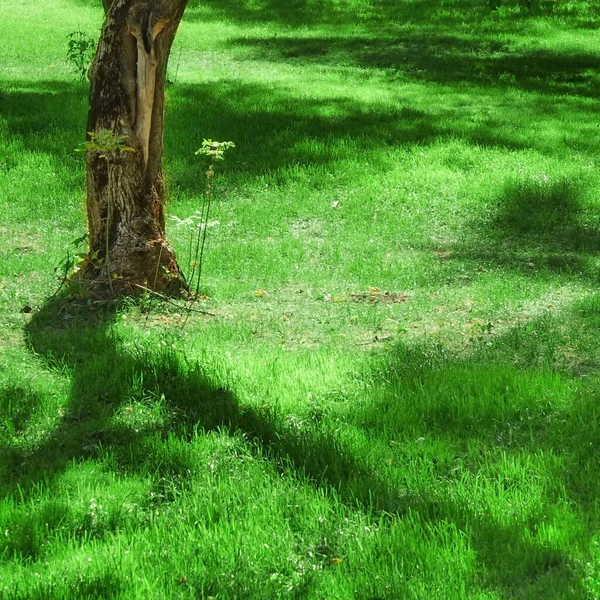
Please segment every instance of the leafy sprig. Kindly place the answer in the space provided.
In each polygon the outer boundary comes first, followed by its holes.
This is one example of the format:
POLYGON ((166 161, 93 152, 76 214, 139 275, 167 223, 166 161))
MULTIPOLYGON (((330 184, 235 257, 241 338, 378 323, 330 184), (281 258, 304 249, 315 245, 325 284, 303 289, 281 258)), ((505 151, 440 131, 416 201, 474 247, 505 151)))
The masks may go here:
POLYGON ((86 33, 79 30, 68 34, 68 42, 66 58, 72 64, 73 68, 79 75, 82 83, 85 81, 89 68, 93 59, 97 43, 93 37, 86 33))
POLYGON ((75 149, 78 151, 98 152, 100 157, 106 159, 110 155, 114 153, 125 152, 134 152, 135 149, 126 145, 127 135, 118 134, 108 129, 101 129, 97 132, 88 132, 89 140, 83 143, 81 148, 75 149))
POLYGON ((219 142, 208 139, 204 139, 201 148, 196 151, 194 155, 203 155, 215 160, 224 160, 224 155, 227 150, 235 147, 235 143, 231 141, 219 142))

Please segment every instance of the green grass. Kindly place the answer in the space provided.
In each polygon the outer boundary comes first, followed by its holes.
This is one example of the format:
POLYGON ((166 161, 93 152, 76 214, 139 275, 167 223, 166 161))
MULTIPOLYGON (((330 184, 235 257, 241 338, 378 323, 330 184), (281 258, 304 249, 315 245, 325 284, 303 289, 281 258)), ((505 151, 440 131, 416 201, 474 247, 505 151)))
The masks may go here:
MULTIPOLYGON (((78 29, 97 36, 102 18, 99 2, 88 0, 24 3, 7 0, 0 7, 0 368, 0 600, 117 598, 312 599, 591 599, 600 597, 600 494, 596 447, 600 434, 600 354, 598 110, 599 7, 592 1, 314 1, 244 0, 190 2, 169 65, 165 150, 169 216, 188 217, 201 207, 203 167, 194 153, 205 137, 237 143, 219 166, 203 274, 201 308, 216 315, 191 314, 148 297, 110 307, 56 297, 63 261, 83 249, 74 241, 85 232, 84 157, 74 150, 84 140, 88 91, 65 61, 68 34, 78 29)), ((189 264, 189 232, 169 220, 168 234, 184 267, 189 264)))

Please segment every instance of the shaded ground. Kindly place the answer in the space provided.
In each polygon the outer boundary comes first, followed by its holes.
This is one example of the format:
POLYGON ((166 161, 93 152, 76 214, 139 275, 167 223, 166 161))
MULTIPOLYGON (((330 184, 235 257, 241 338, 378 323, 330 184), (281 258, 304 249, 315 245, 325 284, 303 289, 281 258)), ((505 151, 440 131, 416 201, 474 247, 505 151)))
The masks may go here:
MULTIPOLYGON (((5 493, 18 493, 25 499, 36 494, 38 481, 49 485, 68 465, 110 452, 116 459, 116 468, 123 473, 134 473, 153 465, 155 475, 170 485, 185 485, 185 473, 194 468, 189 456, 154 456, 158 441, 172 436, 184 440, 195 434, 218 430, 240 435, 283 470, 292 469, 321 488, 332 490, 343 502, 389 521, 416 514, 423 523, 451 522, 468 536, 485 571, 484 583, 492 589, 517 592, 517 581, 541 592, 570 587, 574 597, 583 597, 578 572, 568 556, 524 533, 530 527, 516 518, 505 521, 460 498, 457 476, 472 477, 490 467, 481 463, 476 450, 521 461, 543 452, 562 457, 557 471, 547 474, 547 493, 552 497, 561 481, 571 497, 588 514, 590 532, 596 523, 595 500, 600 489, 589 466, 600 432, 600 417, 592 395, 573 396, 574 404, 560 404, 569 382, 558 380, 538 397, 545 380, 531 371, 514 369, 504 362, 513 349, 527 361, 523 340, 532 330, 549 331, 548 323, 530 324, 529 329, 516 328, 497 339, 481 355, 463 359, 427 349, 397 347, 389 352, 384 370, 377 366, 374 389, 349 420, 350 431, 357 426, 376 446, 392 438, 400 441, 421 435, 423 440, 442 440, 448 451, 434 452, 430 473, 441 485, 440 492, 412 490, 394 476, 385 476, 364 456, 355 455, 344 434, 334 431, 316 419, 312 428, 300 431, 286 425, 286 418, 269 408, 240 405, 232 391, 212 384, 198 363, 189 363, 170 349, 151 351, 135 344, 126 349, 111 327, 112 312, 91 310, 85 305, 58 300, 38 312, 26 329, 31 350, 71 376, 69 406, 44 442, 31 451, 1 449, 4 455, 2 480, 5 493), (161 406, 162 421, 116 426, 113 417, 138 400, 161 406)), ((24 426, 36 408, 36 398, 29 393, 12 416, 17 428, 24 426)), ((21 396, 19 390, 3 388, 0 398, 3 406, 21 396)), ((598 323, 598 302, 587 303, 581 310, 588 310, 588 323, 598 323)), ((513 482, 506 480, 507 491, 519 483, 513 482)), ((533 350, 540 357, 538 339, 533 350)), ((538 516, 541 524, 549 517, 538 516)), ((397 446, 402 460, 403 446, 397 446)))

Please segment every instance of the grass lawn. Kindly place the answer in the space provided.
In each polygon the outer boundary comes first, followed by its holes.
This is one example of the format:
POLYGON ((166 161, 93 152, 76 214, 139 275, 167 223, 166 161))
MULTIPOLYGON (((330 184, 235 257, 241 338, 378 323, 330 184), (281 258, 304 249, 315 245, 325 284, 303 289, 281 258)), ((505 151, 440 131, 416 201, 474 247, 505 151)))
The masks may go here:
POLYGON ((0 4, 0 457, 0 600, 165 599, 580 599, 600 598, 600 254, 600 70, 600 7, 595 0, 205 0, 191 0, 170 57, 165 140, 169 238, 189 273, 191 231, 176 224, 201 209, 204 167, 194 152, 206 138, 236 142, 217 171, 198 308, 213 314, 192 313, 149 297, 110 307, 55 295, 65 261, 85 249, 85 156, 75 151, 85 138, 87 89, 65 60, 69 33, 80 30, 97 37, 103 16, 99 0, 3 0, 0 4))

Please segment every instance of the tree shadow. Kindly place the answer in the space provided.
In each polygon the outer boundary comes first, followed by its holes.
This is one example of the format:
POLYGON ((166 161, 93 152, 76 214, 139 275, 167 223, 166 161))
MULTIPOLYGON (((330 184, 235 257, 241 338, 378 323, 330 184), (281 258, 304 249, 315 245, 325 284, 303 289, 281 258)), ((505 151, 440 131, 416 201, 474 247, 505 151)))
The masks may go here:
MULTIPOLYGON (((194 154, 203 137, 235 140, 237 161, 234 169, 245 176, 262 174, 269 170, 292 165, 325 165, 337 158, 327 144, 345 140, 357 140, 366 151, 381 144, 426 143, 445 133, 430 114, 407 106, 394 109, 375 110, 348 99, 319 100, 313 99, 300 101, 290 90, 229 80, 218 84, 178 85, 169 91, 165 131, 165 155, 169 170, 174 171, 169 182, 197 190, 197 160, 194 154), (190 136, 190 115, 200 115, 193 127, 200 133, 190 136), (303 145, 299 143, 308 138, 316 140, 316 144, 303 145)), ((2 112, 6 119, 9 135, 20 142, 28 151, 50 154, 66 169, 83 168, 83 156, 75 152, 84 136, 87 101, 80 97, 82 86, 47 81, 17 85, 2 95, 2 112)))
POLYGON ((344 156, 355 155, 357 147, 363 153, 388 145, 427 144, 442 136, 451 134, 432 114, 407 105, 393 108, 368 106, 346 98, 320 99, 299 99, 293 90, 243 83, 236 80, 225 80, 216 84, 178 85, 171 98, 171 112, 167 115, 165 153, 181 164, 171 164, 172 183, 182 189, 197 187, 197 176, 191 162, 199 140, 189 135, 189 114, 200 114, 196 128, 203 136, 234 140, 236 144, 235 156, 223 166, 245 178, 289 167, 322 167, 334 163, 344 156))
MULTIPOLYGON (((338 440, 316 427, 307 435, 287 425, 284 417, 267 408, 255 408, 240 404, 233 391, 214 384, 198 362, 189 362, 180 354, 162 345, 155 350, 144 349, 141 345, 131 345, 126 349, 114 330, 113 323, 117 307, 95 310, 86 304, 56 299, 37 312, 26 327, 26 335, 32 352, 43 357, 50 367, 68 373, 71 383, 68 404, 47 436, 33 449, 3 447, 2 480, 4 491, 29 490, 34 492, 39 481, 51 483, 71 462, 93 458, 106 450, 118 457, 119 468, 134 473, 151 450, 146 438, 156 435, 166 438, 171 435, 186 441, 199 432, 226 431, 233 435, 240 432, 251 447, 258 448, 283 469, 291 465, 317 485, 330 486, 340 490, 350 504, 366 506, 370 504, 369 490, 387 490, 385 482, 378 482, 366 468, 340 448, 338 440), (160 411, 154 418, 134 421, 116 417, 126 415, 133 405, 140 403, 156 406, 160 411)), ((9 417, 15 431, 25 429, 36 412, 30 409, 41 400, 34 393, 12 388, 2 392, 0 408, 12 405, 9 417)), ((189 466, 163 463, 164 474, 171 474, 189 466)), ((381 496, 396 497, 390 490, 381 496)))
MULTIPOLYGON (((73 192, 80 190, 84 180, 80 175, 85 163, 84 154, 75 152, 85 139, 85 127, 88 101, 87 96, 87 89, 83 84, 48 81, 40 81, 35 83, 14 81, 11 86, 0 93, 0 110, 5 120, 5 126, 9 137, 28 152, 49 155, 55 166, 55 171, 61 175, 60 183, 73 192)), ((10 175, 11 169, 17 166, 16 159, 7 152, 5 170, 10 175)), ((0 149, 0 163, 3 154, 0 149)))
POLYGON ((33 82, 16 80, 0 93, 0 106, 6 121, 7 132, 12 136, 23 140, 27 148, 35 151, 54 153, 71 153, 81 139, 85 139, 85 131, 81 131, 81 123, 85 123, 88 106, 87 86, 76 82, 70 83, 59 81, 45 80, 33 82))
POLYGON ((546 272, 572 277, 583 277, 598 282, 598 274, 595 262, 600 246, 600 222, 594 202, 595 183, 582 173, 568 173, 564 175, 549 175, 541 173, 533 175, 517 175, 507 177, 496 195, 489 200, 486 218, 472 220, 465 234, 455 244, 437 250, 450 252, 444 260, 464 262, 469 261, 475 265, 507 268, 527 276, 538 276, 546 272))
POLYGON ((600 81, 596 72, 598 55, 587 52, 515 48, 507 37, 526 32, 530 19, 543 15, 550 19, 556 17, 574 27, 597 27, 598 8, 593 6, 571 10, 556 3, 498 2, 497 11, 490 0, 453 2, 451 8, 445 3, 426 1, 397 2, 380 0, 358 12, 334 2, 320 3, 317 8, 312 0, 250 2, 243 0, 229 0, 217 3, 213 1, 206 3, 191 2, 185 18, 190 21, 233 20, 237 23, 277 23, 289 28, 268 36, 243 36, 228 42, 232 48, 242 48, 254 58, 276 62, 338 65, 342 64, 386 71, 389 77, 451 85, 469 84, 503 90, 518 89, 550 95, 565 95, 595 99, 600 91, 600 81), (293 31, 316 25, 331 28, 332 35, 295 35, 293 31), (363 35, 355 35, 357 22, 366 31, 363 35), (352 32, 345 35, 344 27, 352 27, 352 32))
MULTIPOLYGON (((560 579, 578 587, 567 556, 532 539, 525 539, 520 522, 500 522, 453 498, 411 490, 387 478, 364 457, 356 455, 340 433, 321 426, 318 419, 309 429, 297 430, 285 416, 267 408, 243 406, 237 399, 234 391, 215 384, 201 366, 165 347, 150 349, 121 341, 112 326, 116 309, 92 311, 89 306, 57 300, 46 305, 25 328, 32 352, 45 358, 49 366, 68 372, 71 382, 68 405, 51 431, 34 449, 0 447, 3 493, 18 495, 24 502, 35 496, 41 481, 52 489, 55 480, 71 464, 92 459, 110 452, 120 473, 139 473, 151 466, 166 503, 173 484, 185 485, 186 473, 194 470, 194 457, 179 453, 156 455, 156 438, 185 440, 213 431, 242 436, 251 451, 256 451, 288 475, 291 470, 316 487, 335 491, 336 497, 347 505, 391 523, 409 513, 426 525, 449 521, 468 536, 485 568, 485 585, 507 594, 518 580, 525 586, 551 575, 544 590, 560 579), (126 415, 129 408, 140 401, 160 408, 160 418, 132 421, 114 417, 126 415)), ((502 428, 493 415, 450 405, 454 382, 443 369, 455 369, 454 363, 439 369, 424 361, 401 348, 390 359, 391 366, 384 380, 395 383, 391 392, 407 394, 418 385, 435 384, 440 394, 437 406, 415 408, 430 435, 443 435, 460 445, 470 436, 512 450, 502 439, 502 428)), ((379 444, 398 423, 390 409, 390 394, 359 416, 361 430, 379 444)), ((13 428, 26 427, 27 413, 36 402, 35 395, 12 390, 2 397, 3 404, 14 402, 13 428)), ((7 552, 35 558, 35 549, 22 542, 7 552)), ((460 368, 473 379, 484 374, 468 362, 460 368)), ((442 477, 446 464, 432 464, 442 477)), ((530 448, 539 440, 529 430, 530 448)), ((51 515, 47 515, 47 523, 56 521, 51 515)))
POLYGON ((223 165, 224 171, 235 177, 259 176, 288 168, 328 167, 346 158, 355 160, 358 153, 368 155, 371 163, 376 164, 378 150, 408 146, 423 146, 445 139, 463 139, 480 147, 519 149, 527 147, 517 132, 508 131, 495 122, 473 123, 460 107, 451 118, 433 108, 421 109, 409 101, 391 106, 364 103, 347 97, 319 98, 299 98, 295 89, 245 83, 235 80, 223 80, 216 84, 176 85, 171 96, 166 122, 165 153, 169 162, 170 181, 174 188, 191 191, 197 189, 198 171, 197 161, 192 160, 199 140, 190 135, 190 115, 199 115, 195 129, 205 137, 232 140, 236 143, 235 155, 223 165))
POLYGON ((372 69, 383 69, 392 77, 449 85, 469 84, 500 89, 517 89, 551 95, 565 95, 596 98, 600 90, 600 81, 595 72, 598 56, 588 53, 559 52, 547 50, 518 51, 492 34, 456 34, 452 28, 429 24, 419 27, 405 28, 393 33, 379 33, 376 40, 369 36, 318 36, 302 37, 286 35, 267 37, 240 37, 229 42, 233 48, 239 47, 252 50, 251 58, 290 63, 346 64, 372 69))
MULTIPOLYGON (((114 305, 96 310, 94 304, 58 299, 48 303, 34 316, 24 331, 31 351, 70 380, 68 401, 50 425, 37 407, 46 400, 43 395, 23 388, 6 388, 0 395, 0 461, 0 493, 26 504, 44 488, 52 490, 60 486, 61 475, 73 464, 111 456, 111 464, 121 474, 151 474, 156 496, 166 502, 174 501, 173 490, 189 486, 187 474, 196 470, 195 458, 186 452, 164 453, 172 438, 187 443, 196 436, 214 432, 243 438, 250 451, 268 459, 283 473, 294 471, 317 487, 337 489, 341 499, 354 507, 369 511, 372 491, 388 502, 401 496, 375 477, 360 460, 344 450, 336 437, 316 427, 309 432, 299 430, 283 416, 268 407, 254 407, 240 404, 232 390, 216 385, 200 364, 160 343, 157 348, 124 343, 115 332, 114 321, 119 306, 114 305), (40 427, 45 429, 39 443, 19 443, 40 427)), ((33 517, 19 526, 22 535, 0 540, 0 552, 4 557, 35 560, 43 549, 33 517)), ((45 527, 62 527, 61 507, 48 506, 43 516, 45 527)))
MULTIPOLYGON (((490 331, 482 332, 479 344, 470 354, 456 354, 434 344, 418 347, 398 343, 376 361, 375 382, 369 398, 353 417, 375 442, 385 442, 382 432, 394 439, 396 448, 414 447, 414 439, 445 451, 435 451, 433 469, 439 480, 438 506, 418 509, 432 520, 453 521, 460 530, 468 532, 475 551, 486 568, 487 582, 491 587, 501 586, 509 597, 586 597, 575 559, 545 539, 544 528, 551 527, 553 506, 566 503, 581 520, 583 532, 573 546, 586 548, 600 521, 596 503, 600 488, 595 453, 600 437, 597 339, 600 332, 600 302, 597 294, 556 315, 539 317, 496 336, 490 331), (487 511, 468 495, 482 490, 477 481, 486 481, 495 491, 499 507, 487 511), (519 506, 528 485, 539 488, 540 506, 525 516, 521 515, 519 506), (450 500, 459 489, 465 496, 463 505, 450 500), (502 503, 512 513, 504 518, 497 511, 502 503)), ((486 499, 493 508, 494 500, 486 499)))
POLYGON ((567 177, 558 178, 541 175, 525 178, 513 178, 506 181, 495 202, 497 211, 490 226, 510 237, 525 236, 537 238, 554 238, 563 249, 583 249, 592 250, 598 247, 600 239, 599 232, 585 228, 579 222, 584 209, 583 198, 585 191, 581 182, 567 177))
POLYGON ((341 19, 347 22, 349 17, 338 11, 336 0, 292 0, 285 2, 278 0, 266 0, 255 3, 251 3, 244 0, 227 0, 223 2, 212 0, 201 2, 197 0, 191 0, 184 16, 185 21, 196 22, 212 22, 225 19, 234 21, 240 24, 274 22, 287 27, 296 27, 321 24, 325 22, 337 22, 341 19))
POLYGON ((210 1, 191 0, 185 14, 185 20, 210 22, 226 20, 241 24, 276 23, 283 26, 300 28, 309 25, 355 26, 359 25, 375 27, 379 30, 400 26, 406 23, 427 26, 433 23, 456 29, 468 25, 472 28, 482 28, 491 24, 499 26, 504 30, 516 31, 530 18, 542 16, 561 18, 579 27, 597 28, 597 7, 590 2, 584 6, 563 6, 559 3, 533 0, 454 0, 450 5, 430 0, 410 0, 400 3, 393 0, 377 0, 367 3, 344 3, 332 1, 296 0, 289 2, 282 0, 240 0, 210 1))
MULTIPOLYGON (((294 89, 224 79, 216 84, 178 84, 169 90, 165 130, 165 165, 171 190, 198 193, 199 166, 195 153, 203 138, 234 140, 236 144, 235 155, 221 167, 230 177, 255 177, 289 167, 325 167, 342 159, 356 157, 357 152, 367 153, 387 147, 430 144, 443 139, 462 139, 482 147, 513 149, 536 147, 536 140, 525 141, 518 131, 509 130, 500 123, 488 118, 485 122, 474 122, 459 105, 450 117, 434 108, 417 108, 409 101, 392 106, 367 104, 345 97, 321 98, 300 98, 294 89), (198 115, 195 122, 191 115, 198 115)), ((75 151, 84 137, 86 105, 79 86, 53 82, 21 83, 2 95, 2 109, 7 121, 8 133, 29 151, 45 153, 53 157, 67 182, 74 188, 80 189, 82 183, 83 155, 75 151)))

